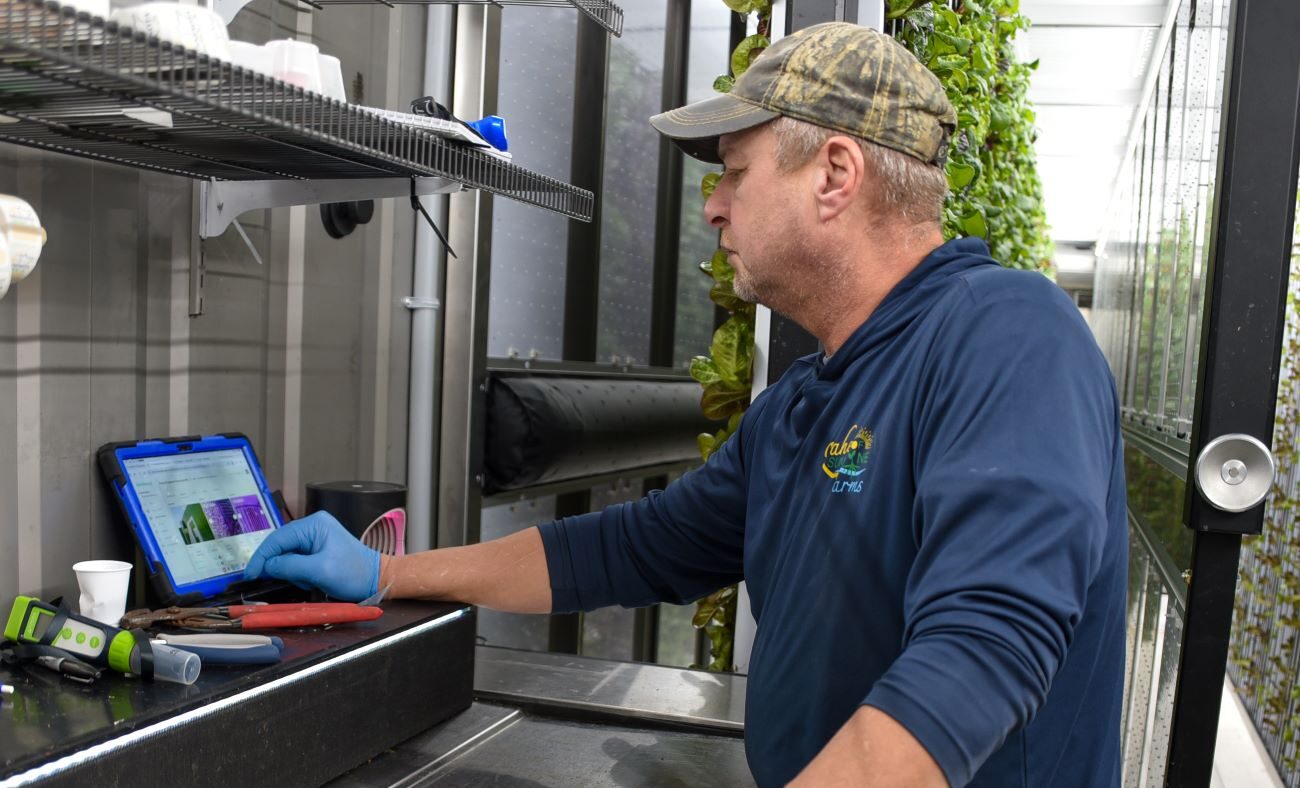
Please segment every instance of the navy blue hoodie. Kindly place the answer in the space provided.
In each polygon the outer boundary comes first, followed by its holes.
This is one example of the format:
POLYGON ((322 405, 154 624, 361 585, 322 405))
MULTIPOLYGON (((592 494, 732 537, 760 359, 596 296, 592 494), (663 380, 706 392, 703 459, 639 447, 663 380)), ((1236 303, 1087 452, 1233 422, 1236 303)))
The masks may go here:
POLYGON ((1085 322, 1065 294, 1040 274, 1001 269, 978 239, 960 239, 941 246, 904 279, 831 358, 806 357, 754 401, 737 434, 703 466, 646 499, 541 526, 556 612, 691 600, 745 578, 758 626, 748 680, 746 746, 751 769, 760 786, 778 786, 796 776, 862 703, 878 707, 906 727, 936 760, 953 786, 1118 786, 1128 536, 1117 400, 1112 376, 1085 322))

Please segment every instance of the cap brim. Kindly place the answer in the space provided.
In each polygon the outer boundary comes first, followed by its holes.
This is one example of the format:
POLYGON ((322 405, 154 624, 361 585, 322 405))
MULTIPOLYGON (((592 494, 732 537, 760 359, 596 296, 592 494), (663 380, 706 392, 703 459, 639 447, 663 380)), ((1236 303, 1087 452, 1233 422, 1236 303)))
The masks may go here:
POLYGON ((722 163, 718 153, 718 140, 720 136, 749 129, 779 117, 779 113, 761 108, 727 94, 723 94, 654 116, 649 120, 653 127, 662 134, 672 139, 687 155, 711 163, 722 163))

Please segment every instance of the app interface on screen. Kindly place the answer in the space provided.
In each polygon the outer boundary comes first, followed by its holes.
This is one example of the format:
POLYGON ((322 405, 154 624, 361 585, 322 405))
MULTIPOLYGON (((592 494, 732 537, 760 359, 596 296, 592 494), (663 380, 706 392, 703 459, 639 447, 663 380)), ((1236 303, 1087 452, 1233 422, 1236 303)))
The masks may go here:
POLYGON ((242 570, 253 552, 274 527, 275 521, 259 489, 248 462, 240 449, 225 450, 126 460, 122 463, 134 486, 147 522, 178 586, 242 570))

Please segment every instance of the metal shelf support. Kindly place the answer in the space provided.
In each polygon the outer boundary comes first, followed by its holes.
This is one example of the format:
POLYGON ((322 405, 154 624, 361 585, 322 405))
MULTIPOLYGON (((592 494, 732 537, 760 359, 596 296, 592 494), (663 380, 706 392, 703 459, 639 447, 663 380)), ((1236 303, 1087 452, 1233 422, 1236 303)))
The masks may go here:
MULTIPOLYGON (((198 182, 196 206, 198 231, 190 261, 190 296, 189 313, 192 318, 202 315, 206 248, 206 239, 222 235, 233 223, 255 260, 262 265, 261 257, 238 223, 237 218, 247 211, 335 202, 410 196, 414 181, 414 193, 419 196, 453 193, 463 190, 461 183, 448 179, 435 177, 359 179, 228 181, 212 179, 198 182)), ((438 302, 426 303, 417 299, 406 299, 408 308, 438 308, 438 302)))
MULTIPOLYGON (((411 178, 374 178, 370 179, 283 180, 238 181, 212 180, 200 183, 200 201, 199 236, 205 239, 222 235, 237 217, 248 211, 270 208, 395 197, 408 197, 411 192, 411 178)), ((438 177, 415 177, 415 193, 421 196, 459 192, 463 188, 458 182, 438 177)))

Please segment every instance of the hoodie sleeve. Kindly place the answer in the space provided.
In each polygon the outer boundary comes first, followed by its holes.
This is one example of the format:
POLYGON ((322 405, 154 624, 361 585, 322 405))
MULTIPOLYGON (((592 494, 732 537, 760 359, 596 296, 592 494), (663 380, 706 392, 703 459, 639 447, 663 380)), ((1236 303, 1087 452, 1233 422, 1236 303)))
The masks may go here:
POLYGON ((1011 733, 1027 724, 1044 701, 1081 618, 1090 587, 1099 570, 1108 527, 1106 507, 1115 453, 1117 408, 1112 379, 1085 323, 1065 300, 1037 292, 1033 298, 1006 297, 956 310, 946 347, 936 348, 929 365, 927 393, 915 406, 915 486, 912 526, 918 553, 905 585, 903 652, 864 700, 903 724, 938 762, 952 786, 963 786, 1011 733))
POLYGON ((738 430, 702 467, 689 471, 663 491, 655 491, 640 500, 608 507, 603 510, 540 525, 552 590, 552 613, 585 611, 615 604, 635 608, 662 602, 683 604, 743 579, 743 549, 746 500, 743 452, 748 414, 738 430))

